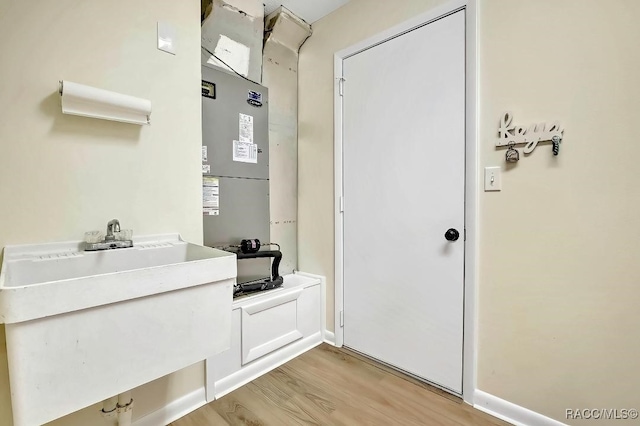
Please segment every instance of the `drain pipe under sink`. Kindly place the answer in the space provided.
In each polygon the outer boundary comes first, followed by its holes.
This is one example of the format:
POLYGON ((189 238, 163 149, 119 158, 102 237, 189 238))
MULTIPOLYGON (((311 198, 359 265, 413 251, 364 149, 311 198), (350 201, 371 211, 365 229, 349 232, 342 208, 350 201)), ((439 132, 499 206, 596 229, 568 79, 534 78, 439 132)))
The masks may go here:
POLYGON ((103 401, 103 407, 101 411, 106 426, 131 426, 133 404, 133 400, 131 396, 131 391, 128 391, 103 401))

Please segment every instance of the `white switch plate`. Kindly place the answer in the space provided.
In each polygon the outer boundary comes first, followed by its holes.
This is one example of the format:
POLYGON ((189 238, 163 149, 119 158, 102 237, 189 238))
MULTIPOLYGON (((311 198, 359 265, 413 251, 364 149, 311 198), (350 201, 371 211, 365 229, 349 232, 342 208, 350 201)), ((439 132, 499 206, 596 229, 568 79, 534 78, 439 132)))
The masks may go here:
POLYGON ((174 27, 169 24, 165 22, 158 21, 157 26, 157 49, 176 55, 176 32, 174 27))
POLYGON ((485 174, 484 178, 485 186, 485 191, 501 191, 501 167, 485 167, 485 174))

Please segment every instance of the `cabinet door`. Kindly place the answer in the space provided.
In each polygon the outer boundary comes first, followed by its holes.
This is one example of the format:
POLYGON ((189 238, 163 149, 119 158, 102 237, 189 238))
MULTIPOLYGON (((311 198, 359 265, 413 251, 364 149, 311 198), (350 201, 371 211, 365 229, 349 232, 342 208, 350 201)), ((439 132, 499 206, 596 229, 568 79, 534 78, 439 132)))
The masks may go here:
POLYGON ((299 307, 298 300, 304 289, 300 288, 293 291, 281 294, 273 298, 242 307, 242 366, 264 355, 282 347, 303 337, 303 333, 298 326, 298 311, 299 307))

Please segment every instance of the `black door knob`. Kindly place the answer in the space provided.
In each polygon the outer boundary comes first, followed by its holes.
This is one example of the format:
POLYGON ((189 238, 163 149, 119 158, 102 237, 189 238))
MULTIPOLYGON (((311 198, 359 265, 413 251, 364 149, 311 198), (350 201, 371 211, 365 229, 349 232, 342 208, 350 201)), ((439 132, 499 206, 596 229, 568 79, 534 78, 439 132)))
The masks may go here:
POLYGON ((449 228, 445 233, 445 239, 449 241, 454 241, 458 240, 459 236, 460 236, 459 231, 453 228, 449 228))

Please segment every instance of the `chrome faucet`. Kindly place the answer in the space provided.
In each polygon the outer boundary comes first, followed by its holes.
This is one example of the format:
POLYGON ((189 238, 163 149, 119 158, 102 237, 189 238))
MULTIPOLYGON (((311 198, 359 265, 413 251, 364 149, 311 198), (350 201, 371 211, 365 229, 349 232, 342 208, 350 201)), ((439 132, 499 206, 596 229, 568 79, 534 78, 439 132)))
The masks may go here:
POLYGON ((107 223, 107 230, 105 238, 105 241, 114 241, 115 237, 114 232, 120 232, 120 225, 119 220, 115 219, 112 220, 107 223))
POLYGON ((114 219, 108 222, 106 235, 105 235, 98 231, 92 231, 85 234, 85 251, 92 251, 113 249, 133 247, 132 235, 132 231, 129 230, 121 231, 119 220, 114 219))

